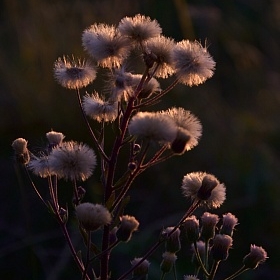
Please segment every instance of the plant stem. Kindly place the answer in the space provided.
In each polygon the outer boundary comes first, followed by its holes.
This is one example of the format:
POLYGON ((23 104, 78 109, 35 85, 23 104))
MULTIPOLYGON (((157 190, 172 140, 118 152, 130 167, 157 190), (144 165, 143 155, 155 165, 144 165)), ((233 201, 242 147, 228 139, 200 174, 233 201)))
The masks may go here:
MULTIPOLYGON (((116 138, 112 150, 111 155, 108 161, 108 170, 107 175, 105 180, 104 201, 105 206, 107 201, 110 197, 113 189, 113 184, 115 172, 117 161, 122 144, 125 136, 127 132, 128 123, 131 117, 134 110, 135 110, 133 106, 135 101, 141 90, 148 74, 148 69, 146 69, 143 75, 141 80, 136 89, 133 96, 130 99, 127 106, 120 124, 120 134, 116 138)), ((100 270, 101 268, 100 280, 108 280, 108 273, 109 251, 106 250, 109 246, 109 234, 110 230, 109 226, 104 226, 102 242, 102 249, 105 253, 103 255, 101 259, 101 265, 100 270)))
POLYGON ((249 270, 249 268, 245 268, 245 266, 243 266, 233 274, 230 276, 224 279, 225 280, 231 280, 235 278, 244 272, 248 270, 249 270))
POLYGON ((109 160, 107 156, 102 148, 99 143, 90 125, 83 109, 82 104, 80 93, 78 89, 77 89, 76 93, 78 101, 79 106, 82 113, 83 118, 87 126, 91 136, 97 148, 103 159, 107 161, 109 160))
POLYGON ((215 260, 213 263, 210 274, 208 278, 208 280, 213 280, 217 270, 220 263, 220 261, 215 260))
POLYGON ((88 237, 87 244, 87 248, 86 261, 84 267, 84 271, 82 276, 82 280, 85 280, 86 278, 88 268, 90 260, 90 252, 91 236, 91 231, 88 231, 87 233, 88 237))

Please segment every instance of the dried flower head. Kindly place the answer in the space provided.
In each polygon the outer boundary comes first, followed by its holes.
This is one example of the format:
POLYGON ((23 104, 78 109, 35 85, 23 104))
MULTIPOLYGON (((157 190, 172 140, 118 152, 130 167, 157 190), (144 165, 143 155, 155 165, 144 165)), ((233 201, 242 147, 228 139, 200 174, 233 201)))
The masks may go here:
POLYGON ((29 163, 28 164, 28 169, 30 169, 32 171, 34 175, 44 178, 46 178, 52 175, 50 170, 49 163, 49 159, 47 155, 42 155, 38 157, 33 156, 29 163))
POLYGON ((197 145, 198 141, 202 134, 202 126, 200 122, 191 112, 184 109, 180 107, 178 108, 173 107, 173 108, 163 112, 172 118, 175 122, 178 129, 177 136, 171 146, 175 153, 182 153, 191 149, 197 145))
POLYGON ((166 251, 166 252, 163 253, 162 257, 163 259, 160 265, 161 270, 163 273, 167 273, 170 272, 177 259, 177 257, 174 253, 166 251))
POLYGON ((193 200, 196 200, 200 201, 200 205, 204 205, 209 208, 217 208, 221 206, 225 200, 226 196, 224 183, 222 185, 215 176, 204 172, 191 172, 193 173, 186 174, 183 179, 182 186, 181 186, 184 196, 189 197, 193 200))
POLYGON ((28 164, 30 157, 29 152, 27 148, 27 143, 29 142, 23 138, 18 138, 12 142, 12 147, 14 150, 17 161, 22 164, 28 164))
POLYGON ((50 147, 54 147, 61 144, 63 140, 66 137, 60 132, 51 131, 47 133, 46 132, 46 137, 49 143, 50 147))
POLYGON ((201 236, 203 239, 208 241, 209 240, 213 238, 214 238, 215 234, 216 226, 219 220, 219 219, 218 215, 209 213, 210 212, 204 212, 202 216, 201 217, 201 236))
POLYGON ((166 239, 165 244, 165 250, 169 252, 175 253, 179 251, 181 249, 180 232, 181 232, 179 228, 177 228, 174 232, 174 227, 167 227, 165 230, 164 228, 161 234, 163 238, 166 238, 166 236, 170 236, 166 239), (171 231, 173 233, 170 235, 171 231))
POLYGON ((233 214, 229 213, 228 213, 223 215, 223 222, 220 231, 221 234, 226 234, 231 236, 233 235, 233 231, 235 227, 238 223, 238 220, 233 214))
POLYGON ((198 85, 204 82, 209 78, 213 77, 213 72, 215 68, 215 63, 205 47, 203 47, 198 41, 192 42, 188 40, 184 40, 177 43, 173 50, 172 55, 173 64, 175 69, 176 74, 180 82, 189 86, 198 85))
POLYGON ((88 61, 84 60, 79 60, 81 59, 75 60, 73 57, 72 60, 64 56, 63 58, 59 58, 54 64, 54 76, 58 83, 64 87, 70 89, 77 89, 85 87, 93 81, 96 77, 96 71, 94 67, 88 61))
POLYGON ((121 35, 119 31, 114 26, 110 26, 106 24, 99 24, 95 23, 83 32, 82 39, 82 44, 85 49, 93 58, 97 60, 98 64, 102 67, 112 68, 121 66, 125 58, 127 58, 129 54, 131 47, 127 38, 121 35))
POLYGON ((183 223, 183 227, 186 234, 187 240, 190 242, 196 242, 199 238, 200 234, 199 227, 199 222, 195 216, 193 215, 191 216, 186 218, 183 223))
POLYGON ((104 98, 100 97, 98 93, 96 91, 95 93, 91 95, 87 94, 83 97, 83 108, 86 114, 87 115, 93 119, 97 120, 99 122, 112 122, 117 118, 118 114, 118 102, 114 101, 105 101, 104 98))
POLYGON ((266 261, 267 257, 267 252, 261 247, 255 245, 251 245, 250 249, 250 253, 243 258, 243 263, 246 269, 247 268, 254 269, 258 267, 258 265, 266 261))
POLYGON ((172 64, 171 54, 173 49, 175 45, 174 40, 163 36, 159 36, 148 40, 145 45, 145 49, 146 54, 150 55, 150 59, 153 56, 155 64, 151 70, 155 72, 154 76, 156 77, 163 78, 167 78, 174 73, 174 70, 172 64))
POLYGON ((134 269, 133 272, 133 276, 143 276, 148 274, 148 271, 150 263, 148 260, 142 260, 142 258, 135 258, 131 261, 131 265, 134 266, 137 265, 134 269), (141 260, 142 262, 138 265, 137 264, 138 264, 141 260))
POLYGON ((116 233, 117 239, 124 242, 128 242, 131 239, 132 235, 133 232, 137 231, 139 224, 135 217, 126 215, 120 217, 121 223, 116 233))
POLYGON ((141 45, 142 43, 151 38, 159 36, 161 34, 162 30, 157 21, 156 20, 152 20, 148 17, 143 15, 137 14, 136 16, 132 17, 126 17, 121 20, 118 26, 118 28, 121 34, 128 37, 134 42, 141 45))
POLYGON ((60 178, 64 178, 66 180, 81 180, 83 181, 90 177, 96 165, 96 157, 95 153, 91 148, 84 144, 72 141, 67 142, 63 142, 60 146, 55 147, 51 152, 49 156, 49 164, 51 172, 56 175, 60 178))
POLYGON ((139 136, 146 139, 159 142, 168 143, 173 141, 176 135, 176 127, 173 120, 169 117, 164 114, 160 113, 146 112, 140 112, 133 116, 130 122, 128 127, 130 134, 134 135, 139 136))
POLYGON ((110 212, 103 205, 99 204, 94 204, 86 202, 87 203, 82 203, 77 206, 76 209, 76 215, 80 223, 85 230, 90 231, 94 231, 105 225, 110 224, 110 223, 112 219, 110 212))
POLYGON ((232 238, 230 236, 221 234, 216 234, 213 240, 213 245, 211 249, 212 256, 214 260, 219 261, 223 261, 227 259, 229 254, 229 250, 232 246, 232 242, 233 242, 232 238))

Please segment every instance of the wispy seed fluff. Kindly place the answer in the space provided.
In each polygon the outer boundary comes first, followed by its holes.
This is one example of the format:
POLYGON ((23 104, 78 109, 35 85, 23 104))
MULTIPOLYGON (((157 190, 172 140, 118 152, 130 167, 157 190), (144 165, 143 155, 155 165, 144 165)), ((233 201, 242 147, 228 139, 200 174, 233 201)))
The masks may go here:
POLYGON ((58 58, 54 65, 54 76, 58 83, 64 87, 70 89, 78 89, 84 87, 91 83, 96 77, 96 71, 94 67, 88 61, 79 59, 75 60, 74 58, 70 60, 70 59, 65 56, 61 58, 58 58))
POLYGON ((96 165, 96 157, 95 153, 91 148, 86 145, 82 143, 78 143, 73 141, 64 142, 59 146, 55 147, 51 152, 49 156, 49 165, 51 173, 56 174, 60 178, 73 181, 76 180, 80 180, 84 181, 91 176, 96 165))
POLYGON ((97 60, 98 64, 102 67, 112 68, 121 66, 124 59, 128 57, 130 50, 130 45, 128 39, 120 34, 119 30, 112 26, 105 24, 99 24, 95 23, 83 32, 82 37, 82 44, 85 49, 93 58, 97 60))
POLYGON ((172 64, 171 54, 173 49, 175 45, 174 40, 163 36, 159 36, 148 40, 145 45, 146 52, 147 54, 151 54, 154 58, 154 65, 152 69, 151 68, 152 72, 155 71, 155 77, 163 78, 167 78, 174 73, 174 70, 172 64))
POLYGON ((198 118, 194 116, 191 112, 186 110, 182 108, 175 108, 175 107, 163 112, 172 118, 176 124, 177 128, 178 128, 177 135, 171 147, 175 152, 180 153, 190 150, 198 144, 198 141, 202 134, 202 126, 198 118))
POLYGON ((87 203, 82 203, 77 206, 76 209, 76 215, 80 223, 85 230, 90 231, 94 231, 105 225, 110 224, 110 223, 112 219, 110 212, 103 205, 99 204, 94 204, 86 202, 87 203))
POLYGON ((28 165, 28 169, 32 171, 34 175, 44 178, 46 178, 52 175, 50 170, 49 163, 49 159, 47 155, 43 155, 39 157, 37 157, 33 156, 28 165))
POLYGON ((91 95, 87 94, 83 97, 83 108, 86 114, 87 115, 91 118, 99 122, 112 122, 117 118, 118 114, 118 102, 114 101, 105 101, 104 98, 100 97, 98 93, 96 91, 95 93, 91 95))
POLYGON ((213 175, 203 172, 194 172, 186 174, 183 178, 182 185, 181 187, 183 195, 190 198, 194 200, 200 201, 200 206, 204 205, 209 208, 219 208, 224 202, 226 197, 226 193, 224 184, 220 183, 218 179, 213 175))
POLYGON ((172 59, 176 74, 180 82, 189 86, 198 85, 204 82, 209 78, 213 77, 213 72, 215 68, 215 63, 205 47, 203 47, 198 41, 192 42, 188 40, 184 40, 177 43, 174 48, 172 52, 172 59))
POLYGON ((169 117, 164 114, 157 112, 158 113, 150 112, 140 112, 133 116, 129 124, 128 128, 131 135, 135 135, 153 141, 168 143, 172 142, 176 136, 177 130, 173 120, 169 117))
POLYGON ((141 44, 145 41, 151 38, 159 36, 161 34, 162 30, 157 21, 156 20, 152 20, 148 17, 143 15, 137 14, 136 16, 132 17, 126 17, 121 20, 118 26, 118 28, 121 34, 128 37, 134 42, 140 44, 141 44))

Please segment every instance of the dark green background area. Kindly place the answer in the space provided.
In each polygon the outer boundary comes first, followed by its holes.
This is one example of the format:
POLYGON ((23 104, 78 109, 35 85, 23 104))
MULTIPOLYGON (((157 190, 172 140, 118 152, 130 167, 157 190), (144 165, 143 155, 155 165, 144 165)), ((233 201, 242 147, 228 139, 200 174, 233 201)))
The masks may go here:
MULTIPOLYGON (((0 129, 1 133, 0 154, 1 189, 0 218, 0 279, 81 279, 56 223, 36 197, 22 170, 14 165, 11 144, 16 137, 28 138, 30 147, 37 151, 44 143, 45 133, 52 129, 63 132, 68 140, 82 141, 92 145, 77 105, 75 94, 62 88, 54 81, 52 67, 57 57, 64 55, 86 56, 81 45, 81 32, 95 22, 118 23, 122 17, 142 13, 158 20, 165 35, 177 39, 196 39, 207 45, 217 64, 214 77, 201 86, 192 88, 179 86, 170 93, 156 109, 166 109, 172 106, 180 106, 192 111, 201 121, 203 126, 203 135, 198 146, 185 154, 153 168, 136 181, 131 191, 131 203, 128 207, 127 214, 135 215, 140 221, 140 228, 132 242, 119 248, 112 254, 113 270, 118 275, 128 267, 130 260, 143 254, 146 248, 156 240, 161 228, 175 224, 189 204, 181 195, 180 187, 183 176, 192 171, 205 171, 213 174, 227 186, 227 200, 221 208, 212 212, 221 215, 232 211, 239 219, 229 260, 221 265, 220 279, 239 267, 244 255, 248 253, 251 244, 262 246, 267 250, 270 259, 255 271, 244 274, 238 279, 280 279, 279 259, 280 213, 280 148, 279 144, 280 138, 280 4, 278 0, 194 0, 185 2, 181 0, 108 0, 94 1, 66 0, 62 1, 2 0, 0 6, 0 129)), ((97 172, 85 185, 88 191, 87 199, 96 202, 101 198, 97 172)), ((178 276, 193 273, 187 259, 188 250, 184 249, 178 256, 178 276)), ((151 279, 158 279, 158 265, 161 259, 162 248, 151 259, 151 279)), ((66 202, 70 197, 71 186, 63 183, 60 190, 66 202)), ((74 237, 74 243, 78 245, 81 241, 75 229, 75 220, 71 219, 69 226, 74 237)), ((42 192, 47 194, 47 187, 44 181, 36 178, 42 192)), ((87 90, 102 89, 101 82, 94 82, 87 90)))

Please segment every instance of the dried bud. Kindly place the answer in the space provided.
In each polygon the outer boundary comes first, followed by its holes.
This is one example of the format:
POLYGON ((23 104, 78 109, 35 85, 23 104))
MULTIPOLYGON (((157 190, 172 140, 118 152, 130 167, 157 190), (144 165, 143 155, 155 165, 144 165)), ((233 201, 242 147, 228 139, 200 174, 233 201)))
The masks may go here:
POLYGON ((227 259, 229 253, 228 252, 232 245, 232 239, 230 236, 221 234, 217 234, 213 240, 213 245, 211 249, 212 255, 214 260, 218 261, 222 261, 227 259))
POLYGON ((49 143, 49 145, 51 149, 56 146, 61 144, 63 140, 65 137, 62 133, 53 131, 49 131, 51 132, 46 133, 46 136, 49 143))
POLYGON ((258 265, 264 262, 268 258, 267 256, 267 252, 261 247, 259 247, 255 245, 251 245, 250 252, 250 253, 243 258, 243 263, 246 268, 254 269, 258 267, 258 265))
POLYGON ((206 241, 212 239, 213 237, 214 239, 216 226, 219 220, 218 216, 217 215, 206 212, 201 216, 201 222, 202 226, 201 233, 201 237, 206 241))
POLYGON ((134 155, 138 153, 141 149, 141 145, 137 144, 134 144, 133 149, 133 153, 134 155))
POLYGON ((185 219, 184 223, 183 224, 184 229, 186 233, 187 240, 191 242, 196 242, 199 238, 199 222, 195 216, 194 215, 185 219))
POLYGON ((30 161, 30 157, 29 152, 27 148, 27 142, 25 139, 21 138, 17 138, 17 139, 13 141, 12 146, 15 152, 15 155, 18 162, 25 165, 30 161))
POLYGON ((161 271, 164 273, 169 273, 175 263, 177 256, 173 253, 167 251, 162 254, 163 259, 160 265, 161 271))
POLYGON ((126 215, 121 217, 120 218, 121 222, 120 227, 119 227, 117 232, 116 233, 117 239, 124 242, 128 242, 131 238, 132 237, 132 233, 138 229, 139 223, 135 218, 136 217, 126 215))
MULTIPOLYGON (((166 240, 165 244, 166 248, 165 246, 167 252, 171 252, 174 253, 178 252, 181 248, 180 235, 180 229, 177 228, 166 240)), ((173 231, 173 227, 169 227, 165 229, 161 233, 163 237, 164 237, 168 236, 171 231, 173 231)))
POLYGON ((148 274, 148 271, 150 263, 149 261, 145 260, 138 265, 137 264, 143 259, 141 258, 135 258, 135 259, 131 261, 131 265, 133 266, 137 265, 133 271, 133 276, 144 276, 148 274))
POLYGON ((234 235, 233 234, 233 231, 238 222, 238 220, 233 214, 229 213, 226 213, 228 214, 223 215, 223 223, 221 227, 220 232, 222 234, 226 234, 230 236, 234 235))
POLYGON ((135 162, 129 162, 128 167, 128 168, 130 171, 134 171, 136 168, 137 167, 137 163, 135 162))

